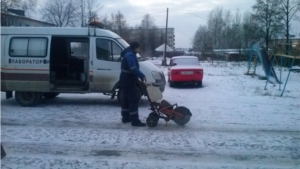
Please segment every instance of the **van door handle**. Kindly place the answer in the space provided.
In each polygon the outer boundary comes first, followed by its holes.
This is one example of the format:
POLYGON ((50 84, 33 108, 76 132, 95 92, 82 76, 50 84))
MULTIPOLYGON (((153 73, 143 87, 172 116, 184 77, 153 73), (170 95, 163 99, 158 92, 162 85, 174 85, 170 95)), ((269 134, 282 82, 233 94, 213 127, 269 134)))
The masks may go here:
POLYGON ((110 71, 112 69, 103 69, 97 68, 97 70, 106 70, 110 71))

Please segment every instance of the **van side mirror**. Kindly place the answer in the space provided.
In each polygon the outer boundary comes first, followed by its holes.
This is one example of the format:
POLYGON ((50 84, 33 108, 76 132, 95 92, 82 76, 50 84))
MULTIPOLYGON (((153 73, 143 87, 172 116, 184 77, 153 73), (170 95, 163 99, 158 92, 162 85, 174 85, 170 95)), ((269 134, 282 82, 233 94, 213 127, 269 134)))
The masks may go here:
POLYGON ((177 64, 178 63, 173 63, 169 66, 176 66, 177 64))

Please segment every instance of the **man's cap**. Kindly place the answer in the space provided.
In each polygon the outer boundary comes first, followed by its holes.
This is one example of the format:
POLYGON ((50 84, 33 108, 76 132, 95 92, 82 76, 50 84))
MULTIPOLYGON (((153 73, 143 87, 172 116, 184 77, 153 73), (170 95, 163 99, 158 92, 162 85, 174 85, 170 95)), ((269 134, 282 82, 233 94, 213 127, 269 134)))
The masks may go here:
POLYGON ((140 47, 140 44, 138 42, 134 41, 130 43, 130 47, 132 50, 136 50, 135 49, 140 47))

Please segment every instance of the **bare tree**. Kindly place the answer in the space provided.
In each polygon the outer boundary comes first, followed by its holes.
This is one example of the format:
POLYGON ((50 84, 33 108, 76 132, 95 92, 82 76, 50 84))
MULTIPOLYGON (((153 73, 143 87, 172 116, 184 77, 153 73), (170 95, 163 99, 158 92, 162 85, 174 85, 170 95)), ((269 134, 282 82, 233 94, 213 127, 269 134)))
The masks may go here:
POLYGON ((242 48, 243 36, 242 21, 242 17, 239 10, 238 8, 233 19, 231 27, 231 34, 228 38, 230 41, 230 47, 232 48, 236 48, 240 49, 242 48))
POLYGON ((142 36, 139 37, 143 38, 139 40, 143 43, 142 47, 143 45, 142 49, 144 49, 144 53, 148 55, 153 55, 154 53, 154 51, 157 46, 157 42, 156 29, 157 28, 155 24, 155 20, 150 14, 146 14, 141 22, 140 28, 141 30, 142 36))
POLYGON ((123 14, 122 14, 119 10, 117 14, 111 14, 111 18, 112 26, 114 28, 112 28, 117 34, 122 35, 122 34, 124 31, 125 27, 127 27, 126 20, 123 14))
POLYGON ((5 11, 9 8, 13 7, 14 5, 15 4, 20 2, 22 0, 1 0, 1 11, 5 11))
POLYGON ((286 47, 286 51, 285 51, 288 56, 289 53, 289 46, 288 44, 290 40, 290 30, 291 22, 295 15, 300 9, 300 1, 298 0, 280 0, 280 9, 279 9, 282 13, 282 19, 284 23, 285 27, 286 47))
POLYGON ((221 48, 231 48, 231 44, 230 42, 233 37, 231 34, 232 33, 231 29, 233 16, 232 16, 230 11, 224 10, 223 13, 224 11, 223 15, 224 17, 222 18, 223 22, 223 26, 221 30, 221 35, 220 44, 221 48))
POLYGON ((212 31, 213 44, 213 48, 221 48, 221 41, 219 41, 223 38, 221 38, 223 30, 225 24, 223 19, 224 13, 224 9, 221 7, 217 7, 210 11, 208 18, 208 29, 212 31))
POLYGON ((130 37, 129 28, 125 17, 119 10, 117 14, 111 14, 111 18, 110 22, 106 17, 107 20, 103 20, 102 18, 102 22, 108 22, 106 23, 110 25, 108 26, 107 26, 110 30, 116 33, 124 39, 124 40, 129 41, 130 37))
POLYGON ((231 11, 223 9, 222 7, 217 7, 210 11, 207 24, 208 28, 211 32, 213 41, 213 45, 212 43, 214 49, 221 48, 237 48, 241 47, 242 31, 241 19, 241 15, 238 9, 237 10, 235 14, 236 15, 232 15, 231 11))
POLYGON ((81 26, 84 27, 85 27, 87 22, 95 19, 99 19, 98 12, 104 7, 98 2, 100 1, 94 0, 80 0, 80 14, 81 26))
POLYGON ((36 8, 37 4, 37 0, 1 0, 1 10, 4 11, 5 11, 10 8, 16 8, 21 9, 25 11, 25 12, 27 16, 29 11, 34 12, 36 8))
POLYGON ((280 21, 282 17, 282 14, 279 9, 279 4, 280 4, 279 0, 256 0, 256 4, 252 7, 254 11, 253 17, 256 22, 259 26, 259 32, 262 37, 264 37, 265 46, 268 51, 269 48, 269 41, 277 37, 281 34, 283 29, 283 25, 280 21))
POLYGON ((113 30, 112 26, 112 22, 111 21, 108 17, 107 15, 103 16, 99 19, 101 19, 101 23, 103 23, 105 27, 104 28, 108 30, 113 30))
POLYGON ((78 1, 72 0, 48 0, 45 5, 42 9, 42 14, 44 19, 45 19, 49 22, 54 24, 59 27, 74 26, 78 25, 79 20, 78 18, 80 15, 79 6, 78 1))
POLYGON ((212 40, 212 32, 207 28, 209 27, 201 25, 196 32, 193 41, 193 49, 197 51, 200 51, 202 54, 203 55, 208 52, 212 52, 213 41, 212 40))
POLYGON ((252 14, 248 12, 244 13, 242 26, 243 28, 243 37, 244 45, 245 47, 249 47, 253 45, 259 41, 261 39, 259 33, 259 26, 252 16, 252 14))
POLYGON ((86 4, 84 0, 80 0, 80 7, 81 21, 81 27, 84 27, 86 22, 86 16, 85 12, 86 8, 86 4))
POLYGON ((103 5, 100 4, 99 1, 95 0, 87 0, 87 17, 90 18, 96 17, 98 16, 98 12, 103 8, 103 5))

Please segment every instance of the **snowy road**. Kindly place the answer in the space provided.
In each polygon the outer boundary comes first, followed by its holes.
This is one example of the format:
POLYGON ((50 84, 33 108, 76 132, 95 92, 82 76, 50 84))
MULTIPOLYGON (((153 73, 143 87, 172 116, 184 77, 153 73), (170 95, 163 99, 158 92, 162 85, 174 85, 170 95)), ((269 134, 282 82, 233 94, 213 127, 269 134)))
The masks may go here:
MULTIPOLYGON (((2 142, 7 155, 2 161, 1 167, 5 169, 17 169, 52 168, 71 169, 75 168, 82 169, 123 168, 127 169, 154 168, 186 168, 233 169, 248 168, 271 169, 276 168, 295 169, 300 168, 300 91, 299 87, 300 79, 299 74, 291 74, 292 79, 287 87, 287 92, 284 97, 278 97, 278 86, 270 86, 268 91, 263 91, 264 81, 243 75, 245 67, 241 66, 223 66, 215 67, 208 64, 203 64, 205 72, 204 87, 199 89, 195 88, 167 88, 164 94, 164 98, 189 108, 193 114, 191 121, 184 127, 180 127, 170 121, 167 125, 161 119, 157 128, 134 128, 129 125, 120 123, 120 109, 116 100, 111 100, 107 97, 100 94, 89 94, 81 95, 63 94, 52 100, 44 100, 39 106, 32 108, 21 107, 13 100, 6 100, 3 92, 1 98, 1 130, 2 142)), ((140 116, 144 122, 149 112, 147 102, 144 98, 140 106, 140 116)))

